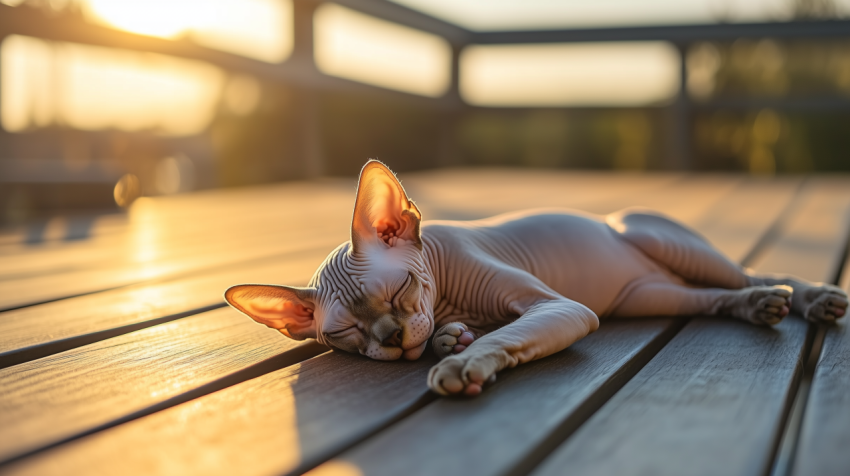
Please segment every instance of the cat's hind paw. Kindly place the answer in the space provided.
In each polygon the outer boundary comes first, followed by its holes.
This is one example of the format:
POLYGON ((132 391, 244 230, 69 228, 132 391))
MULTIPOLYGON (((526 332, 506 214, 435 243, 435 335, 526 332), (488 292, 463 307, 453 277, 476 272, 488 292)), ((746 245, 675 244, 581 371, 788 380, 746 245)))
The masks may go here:
POLYGON ((848 297, 846 293, 838 287, 830 285, 824 285, 810 290, 807 294, 811 299, 804 312, 804 316, 807 320, 818 323, 821 322, 833 322, 837 319, 842 317, 846 314, 848 306, 848 297))
POLYGON ((476 339, 465 324, 458 322, 454 322, 445 325, 435 332, 432 342, 433 349, 436 355, 441 359, 454 354, 457 354, 465 350, 476 339))

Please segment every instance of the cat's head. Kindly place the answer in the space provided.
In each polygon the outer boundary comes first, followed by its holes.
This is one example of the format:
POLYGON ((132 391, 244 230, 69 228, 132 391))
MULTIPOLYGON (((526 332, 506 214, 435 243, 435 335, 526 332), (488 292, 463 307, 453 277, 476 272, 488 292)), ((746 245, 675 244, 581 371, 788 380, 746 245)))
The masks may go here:
POLYGON ((416 359, 421 355, 434 328, 432 278, 429 272, 420 232, 421 214, 391 170, 378 161, 369 161, 361 171, 356 197, 351 230, 351 239, 332 252, 316 272, 308 287, 246 284, 231 287, 225 293, 225 299, 232 306, 260 323, 276 329, 288 337, 298 340, 312 338, 337 349, 362 354, 378 360, 416 359))

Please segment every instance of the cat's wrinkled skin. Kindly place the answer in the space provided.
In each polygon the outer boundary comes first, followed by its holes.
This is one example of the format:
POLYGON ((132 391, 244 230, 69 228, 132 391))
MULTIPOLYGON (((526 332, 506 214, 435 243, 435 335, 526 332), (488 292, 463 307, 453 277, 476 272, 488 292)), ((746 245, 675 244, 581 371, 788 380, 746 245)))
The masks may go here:
POLYGON ((421 214, 390 170, 378 161, 370 161, 363 167, 357 192, 350 240, 329 254, 306 288, 271 285, 238 285, 226 290, 225 299, 239 311, 295 340, 311 338, 329 346, 380 360, 418 359, 432 334, 433 349, 443 360, 430 371, 428 385, 437 393, 475 395, 500 370, 556 353, 597 329, 600 317, 703 315, 728 315, 759 325, 775 325, 792 310, 815 322, 828 322, 844 316, 848 304, 847 295, 837 287, 778 276, 757 276, 729 261, 693 231, 656 213, 630 209, 603 217, 559 210, 517 213, 474 222, 421 221, 421 214))

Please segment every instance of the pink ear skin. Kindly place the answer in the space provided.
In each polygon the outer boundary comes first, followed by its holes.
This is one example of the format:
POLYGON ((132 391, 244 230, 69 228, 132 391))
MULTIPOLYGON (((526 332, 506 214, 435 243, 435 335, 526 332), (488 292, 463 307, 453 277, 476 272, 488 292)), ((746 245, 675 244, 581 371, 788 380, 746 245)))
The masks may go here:
POLYGON ((315 306, 313 302, 315 295, 315 289, 270 285, 260 285, 247 284, 230 287, 225 293, 225 299, 230 305, 253 319, 257 322, 278 330, 286 336, 296 340, 303 340, 307 338, 316 338, 316 326, 314 316, 315 306))
POLYGON ((408 197, 402 186, 390 169, 380 162, 371 159, 363 168, 360 175, 352 225, 351 239, 355 250, 364 247, 383 243, 387 246, 395 246, 402 240, 409 242, 422 249, 420 230, 421 214, 415 205, 408 197))

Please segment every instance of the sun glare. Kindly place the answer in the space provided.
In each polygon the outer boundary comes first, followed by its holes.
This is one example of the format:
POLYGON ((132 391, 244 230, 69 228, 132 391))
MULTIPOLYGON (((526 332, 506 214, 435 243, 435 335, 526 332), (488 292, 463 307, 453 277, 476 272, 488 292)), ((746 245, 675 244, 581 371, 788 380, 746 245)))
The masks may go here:
POLYGON ((314 38, 315 60, 319 69, 327 74, 383 87, 431 97, 438 97, 445 93, 450 82, 451 52, 449 44, 440 37, 371 17, 334 4, 325 4, 317 9, 314 19, 314 38))
POLYGON ((474 46, 464 49, 460 63, 460 91, 463 99, 472 104, 484 106, 640 106, 664 103, 670 100, 678 90, 680 59, 674 47, 666 42, 633 42, 628 43, 474 46))
POLYGON ((170 39, 185 37, 201 45, 272 63, 281 62, 289 56, 293 47, 292 6, 291 0, 84 0, 83 9, 87 17, 95 22, 134 33, 170 39))
POLYGON ((150 130, 167 135, 188 135, 201 132, 212 120, 224 82, 224 73, 218 68, 205 63, 155 54, 69 43, 51 42, 35 38, 13 35, 6 38, 0 47, 0 120, 5 131, 16 132, 32 128, 59 125, 84 130, 120 129, 125 130, 150 130))

